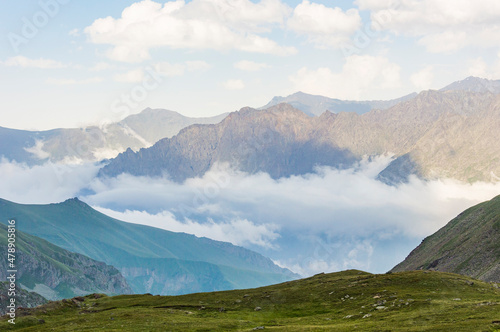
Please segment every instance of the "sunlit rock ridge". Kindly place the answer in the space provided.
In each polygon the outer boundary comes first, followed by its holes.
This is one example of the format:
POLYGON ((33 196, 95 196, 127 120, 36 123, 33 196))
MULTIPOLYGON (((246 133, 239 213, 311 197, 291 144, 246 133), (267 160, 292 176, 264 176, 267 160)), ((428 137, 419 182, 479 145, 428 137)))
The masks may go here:
POLYGON ((396 159, 378 178, 392 185, 405 181, 413 174, 427 179, 450 178, 468 182, 496 180, 494 174, 500 174, 500 147, 497 143, 500 138, 500 96, 482 88, 471 88, 472 82, 483 82, 479 79, 470 78, 455 84, 455 87, 439 91, 429 90, 385 110, 373 110, 360 115, 354 112, 341 112, 337 114, 327 111, 316 117, 312 117, 288 104, 279 104, 263 110, 248 108, 232 113, 218 124, 204 125, 194 125, 183 129, 175 137, 162 139, 151 147, 134 152, 130 149, 121 154, 101 170, 100 176, 113 177, 123 173, 141 176, 160 176, 164 174, 179 182, 191 177, 201 176, 217 163, 228 163, 233 167, 248 173, 265 172, 276 178, 313 172, 316 165, 323 165, 342 169, 350 167, 364 156, 394 154, 396 159), (464 83, 468 89, 460 90, 464 83))

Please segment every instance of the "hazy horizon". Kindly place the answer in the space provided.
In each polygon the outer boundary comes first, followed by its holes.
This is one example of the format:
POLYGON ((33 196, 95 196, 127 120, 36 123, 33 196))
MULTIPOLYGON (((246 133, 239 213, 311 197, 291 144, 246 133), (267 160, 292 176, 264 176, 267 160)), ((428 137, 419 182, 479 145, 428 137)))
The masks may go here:
POLYGON ((8 128, 40 130, 77 127, 109 121, 116 121, 147 107, 169 109, 191 117, 207 117, 237 110, 245 106, 260 107, 276 96, 285 96, 298 91, 346 100, 385 100, 428 89, 436 89, 471 75, 493 79, 500 77, 500 53, 496 47, 500 28, 494 19, 500 9, 494 0, 484 0, 474 3, 424 0, 401 3, 384 0, 301 1, 289 0, 238 1, 237 5, 222 0, 162 1, 96 1, 31 0, 11 3, 0 14, 0 33, 6 37, 0 40, 0 82, 2 86, 4 111, 0 125, 8 128))

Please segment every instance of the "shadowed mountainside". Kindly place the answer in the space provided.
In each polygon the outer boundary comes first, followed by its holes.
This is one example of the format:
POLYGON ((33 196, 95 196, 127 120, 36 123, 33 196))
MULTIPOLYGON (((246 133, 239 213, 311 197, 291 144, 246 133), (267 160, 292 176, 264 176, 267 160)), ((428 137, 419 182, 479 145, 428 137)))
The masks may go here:
POLYGON ((280 104, 264 110, 246 108, 230 114, 220 123, 213 125, 194 125, 183 129, 177 136, 161 140, 151 147, 134 152, 130 149, 118 156, 100 171, 100 175, 113 177, 125 172, 134 175, 159 176, 166 172, 173 180, 181 182, 187 178, 201 176, 216 163, 228 163, 233 167, 249 173, 265 172, 276 178, 313 172, 315 165, 324 165, 339 168, 349 167, 366 155, 370 156, 392 153, 399 159, 380 178, 391 184, 407 181, 409 175, 414 174, 427 178, 440 178, 447 177, 465 181, 490 181, 492 172, 500 175, 500 147, 497 143, 500 139, 500 96, 488 92, 482 93, 458 91, 430 91, 421 92, 417 97, 382 111, 374 110, 361 115, 343 112, 338 114, 326 112, 318 117, 311 117, 287 104, 280 104))

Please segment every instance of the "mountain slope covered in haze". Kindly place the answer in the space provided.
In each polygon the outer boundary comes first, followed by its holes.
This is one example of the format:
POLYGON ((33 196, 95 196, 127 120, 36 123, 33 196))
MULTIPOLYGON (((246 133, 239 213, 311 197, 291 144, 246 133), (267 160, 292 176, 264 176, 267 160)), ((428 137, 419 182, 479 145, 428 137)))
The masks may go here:
POLYGON ((297 92, 286 97, 274 97, 269 103, 259 109, 265 109, 283 103, 287 103, 311 116, 318 116, 327 111, 334 113, 345 112, 354 112, 358 114, 363 114, 375 109, 379 109, 381 110, 389 108, 397 104, 413 98, 418 94, 414 93, 396 99, 385 101, 354 101, 334 99, 322 96, 309 94, 301 92, 297 92))
POLYGON ((450 84, 439 90, 442 91, 458 91, 477 92, 481 93, 488 92, 495 94, 500 93, 500 80, 491 80, 470 76, 463 80, 457 81, 450 84))
POLYGON ((500 282, 500 195, 491 200, 475 206, 463 212, 438 231, 425 239, 405 260, 391 270, 394 272, 425 269, 456 273, 487 281, 500 282))
POLYGON ((12 161, 22 162, 33 165, 49 160, 53 162, 66 162, 97 161, 113 157, 129 148, 135 150, 150 146, 162 138, 170 137, 176 134, 183 128, 193 124, 206 124, 220 122, 227 114, 204 118, 191 118, 169 110, 148 108, 137 114, 128 116, 121 121, 100 126, 92 126, 81 128, 64 128, 45 131, 32 131, 18 130, 0 127, 0 156, 12 161))
POLYGON ((134 152, 130 149, 118 156, 100 171, 100 176, 116 176, 122 173, 128 173, 133 175, 160 176, 166 172, 175 182, 202 175, 216 163, 228 163, 233 167, 249 173, 265 172, 276 178, 313 172, 316 165, 323 165, 341 168, 349 167, 366 155, 371 156, 392 153, 398 158, 405 158, 404 162, 396 160, 383 176, 394 182, 405 181, 412 173, 427 178, 453 178, 465 181, 490 181, 492 172, 500 175, 500 147, 497 143, 500 139, 500 95, 459 91, 430 91, 423 92, 413 99, 398 104, 386 110, 376 110, 360 115, 350 112, 332 113, 327 111, 318 117, 311 117, 287 104, 280 104, 264 110, 246 108, 232 113, 217 125, 194 125, 184 129, 177 135, 169 139, 162 139, 151 147, 134 152))
MULTIPOLYGON (((67 251, 40 238, 17 230, 16 235, 16 249, 17 283, 25 289, 35 292, 50 300, 55 300, 94 293, 104 293, 109 295, 128 294, 132 292, 124 278, 116 268, 94 260, 83 255, 67 251)), ((0 248, 3 252, 7 252, 7 226, 0 224, 0 248)), ((6 259, 0 261, 0 280, 7 280, 8 263, 6 259)))
POLYGON ((114 266, 119 269, 135 293, 173 294, 241 288, 256 287, 293 279, 296 275, 275 265, 271 260, 257 253, 228 243, 210 240, 183 233, 176 233, 141 225, 126 223, 109 217, 96 211, 86 204, 75 198, 58 204, 42 205, 25 205, 13 203, 5 200, 0 200, 0 220, 5 223, 9 218, 17 218, 18 229, 46 240, 65 249, 82 254, 114 266))

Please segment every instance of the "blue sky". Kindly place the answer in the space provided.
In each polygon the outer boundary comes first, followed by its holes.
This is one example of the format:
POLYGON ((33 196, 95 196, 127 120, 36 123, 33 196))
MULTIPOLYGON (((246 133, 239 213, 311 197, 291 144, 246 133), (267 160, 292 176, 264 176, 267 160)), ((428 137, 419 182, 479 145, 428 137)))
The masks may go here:
POLYGON ((500 3, 496 0, 467 1, 463 0, 412 0, 302 1, 267 0, 117 1, 42 0, 5 3, 0 15, 0 78, 2 108, 0 126, 24 129, 43 129, 80 126, 117 120, 148 107, 172 109, 188 116, 208 116, 236 110, 245 106, 259 107, 267 103, 273 96, 290 94, 299 90, 341 99, 384 99, 395 98, 414 91, 440 87, 471 75, 495 79, 500 77, 500 3))

